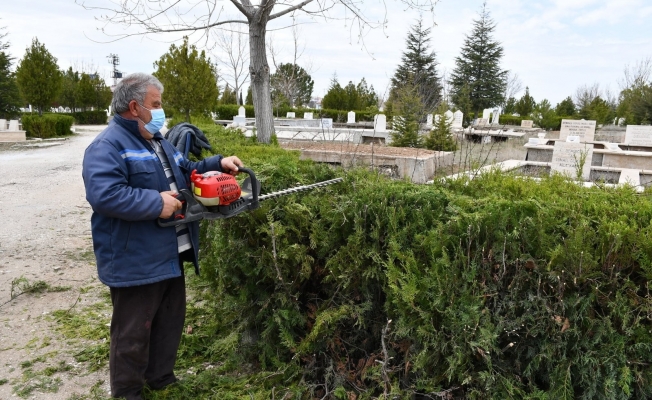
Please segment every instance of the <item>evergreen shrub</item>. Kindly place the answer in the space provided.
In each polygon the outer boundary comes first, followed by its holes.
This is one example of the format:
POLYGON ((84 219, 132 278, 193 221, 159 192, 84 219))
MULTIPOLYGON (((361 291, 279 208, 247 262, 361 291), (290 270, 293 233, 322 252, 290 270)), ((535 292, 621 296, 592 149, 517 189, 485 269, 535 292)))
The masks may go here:
POLYGON ((107 116, 106 111, 102 110, 94 110, 96 111, 91 111, 75 112, 70 114, 74 119, 75 124, 80 125, 102 125, 107 124, 107 116))
POLYGON ((28 136, 38 138, 50 138, 56 136, 63 136, 72 134, 71 130, 74 120, 72 116, 57 114, 45 114, 41 116, 37 114, 23 114, 21 118, 23 128, 26 132, 28 136))
POLYGON ((519 126, 521 125, 521 121, 529 118, 525 117, 508 115, 500 115, 499 118, 499 124, 506 125, 514 125, 519 126))
POLYGON ((218 154, 237 154, 262 182, 262 192, 343 176, 345 182, 312 191, 263 202, 261 208, 230 219, 202 223, 202 263, 205 301, 211 301, 219 328, 202 333, 210 342, 206 351, 211 363, 221 362, 242 373, 243 367, 275 372, 257 382, 271 398, 275 387, 304 387, 305 398, 325 398, 327 393, 338 398, 449 398, 492 399, 523 398, 552 399, 643 399, 652 397, 652 304, 648 282, 652 275, 652 204, 649 191, 642 195, 629 188, 582 187, 558 175, 538 182, 497 172, 469 180, 441 181, 431 185, 415 185, 405 181, 394 181, 363 169, 344 171, 298 159, 298 152, 288 152, 272 145, 261 145, 240 135, 208 126, 205 131, 218 154))

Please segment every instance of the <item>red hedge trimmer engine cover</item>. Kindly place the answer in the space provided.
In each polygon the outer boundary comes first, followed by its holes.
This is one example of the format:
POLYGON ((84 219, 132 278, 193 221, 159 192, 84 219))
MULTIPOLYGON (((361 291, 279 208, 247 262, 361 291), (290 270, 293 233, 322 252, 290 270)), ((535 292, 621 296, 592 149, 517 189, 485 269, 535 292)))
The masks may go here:
POLYGON ((196 200, 208 207, 222 205, 227 205, 241 198, 241 189, 234 176, 216 171, 210 171, 202 174, 198 174, 195 169, 191 174, 191 186, 192 192, 196 200))

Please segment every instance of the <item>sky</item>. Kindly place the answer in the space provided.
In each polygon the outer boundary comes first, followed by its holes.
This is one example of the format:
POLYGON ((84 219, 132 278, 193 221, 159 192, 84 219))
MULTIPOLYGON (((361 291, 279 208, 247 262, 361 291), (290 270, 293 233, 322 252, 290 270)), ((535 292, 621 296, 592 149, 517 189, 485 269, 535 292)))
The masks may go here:
MULTIPOLYGON (((652 56, 652 0, 487 0, 487 8, 496 25, 494 37, 505 49, 501 67, 518 75, 524 89, 528 87, 535 100, 548 99, 553 105, 574 94, 578 87, 598 83, 602 89, 617 95, 620 90, 625 68, 652 56)), ((432 11, 421 13, 396 0, 365 0, 359 3, 363 13, 372 22, 384 21, 379 28, 365 29, 361 40, 356 24, 351 21, 351 12, 337 6, 326 12, 326 18, 298 13, 294 19, 287 15, 270 22, 268 36, 274 44, 277 62, 291 62, 294 46, 290 26, 293 21, 299 23, 298 44, 303 51, 297 63, 309 71, 315 83, 313 96, 323 97, 334 75, 343 86, 350 81, 357 83, 364 77, 382 97, 387 94, 390 79, 400 61, 410 26, 421 17, 426 27, 431 27, 430 44, 436 55, 440 76, 451 72, 455 66, 455 60, 482 7, 483 0, 439 0, 432 11)), ((109 15, 106 10, 88 10, 80 4, 109 8, 115 4, 110 0, 3 0, 0 24, 10 45, 9 51, 17 63, 35 36, 57 58, 61 69, 95 70, 111 84, 108 54, 117 54, 120 58, 119 70, 126 72, 154 72, 154 62, 167 52, 171 44, 181 42, 183 34, 137 35, 118 40, 108 34, 136 33, 136 28, 101 22, 102 15, 109 15)), ((212 0, 222 9, 222 17, 232 19, 241 18, 229 1, 212 0)), ((204 0, 183 0, 197 5, 189 11, 188 17, 205 15, 204 0)), ((207 51, 212 57, 225 57, 209 40, 207 51)), ((196 33, 189 38, 200 47, 207 45, 205 38, 196 33)))

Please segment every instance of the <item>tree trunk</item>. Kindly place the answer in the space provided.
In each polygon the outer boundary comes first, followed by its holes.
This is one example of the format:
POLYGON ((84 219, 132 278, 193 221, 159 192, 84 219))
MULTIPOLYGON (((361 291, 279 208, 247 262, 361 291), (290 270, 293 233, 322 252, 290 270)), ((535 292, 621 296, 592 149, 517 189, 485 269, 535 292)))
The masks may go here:
POLYGON ((250 65, 249 69, 252 88, 256 121, 257 141, 263 143, 270 143, 274 128, 270 89, 270 70, 267 59, 265 41, 266 34, 267 14, 261 15, 260 10, 249 22, 250 58, 250 65))

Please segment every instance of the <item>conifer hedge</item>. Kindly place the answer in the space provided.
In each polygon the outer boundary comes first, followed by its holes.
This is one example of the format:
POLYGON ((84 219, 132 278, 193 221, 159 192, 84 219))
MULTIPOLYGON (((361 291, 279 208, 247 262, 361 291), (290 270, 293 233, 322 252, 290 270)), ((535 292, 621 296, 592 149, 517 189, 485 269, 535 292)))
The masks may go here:
POLYGON ((257 382, 270 396, 292 385, 296 399, 327 398, 354 399, 388 398, 405 399, 461 398, 478 399, 534 398, 541 399, 643 399, 652 397, 652 304, 648 281, 652 275, 652 208, 649 193, 637 194, 632 189, 583 188, 559 176, 536 181, 494 172, 473 180, 444 181, 431 185, 415 185, 405 181, 393 181, 366 170, 344 171, 298 159, 298 154, 270 145, 261 145, 236 134, 225 134, 217 128, 205 129, 218 154, 236 154, 259 175, 264 192, 341 176, 345 182, 315 191, 264 202, 260 209, 226 220, 202 223, 202 278, 209 287, 218 328, 208 333, 210 357, 239 371, 244 367, 276 372, 257 382))

